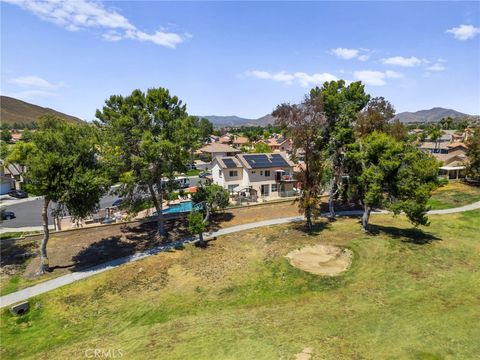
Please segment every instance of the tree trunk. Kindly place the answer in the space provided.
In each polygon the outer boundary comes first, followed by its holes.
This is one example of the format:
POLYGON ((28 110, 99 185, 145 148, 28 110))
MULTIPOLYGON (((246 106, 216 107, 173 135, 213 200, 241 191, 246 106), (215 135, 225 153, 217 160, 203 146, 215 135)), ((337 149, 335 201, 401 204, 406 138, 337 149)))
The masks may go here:
POLYGON ((203 233, 204 232, 201 232, 198 234, 199 238, 198 245, 201 247, 205 247, 206 244, 204 240, 203 233))
POLYGON ((337 182, 337 178, 335 175, 334 178, 332 180, 333 183, 332 184, 329 196, 329 218, 333 219, 337 216, 336 215, 334 207, 334 199, 338 191, 337 182))
POLYGON ((310 232, 311 231, 313 227, 312 218, 312 212, 310 207, 308 207, 305 212, 306 220, 306 224, 308 232, 310 232))
POLYGON ((56 216, 55 221, 56 219, 56 227, 57 231, 61 231, 62 230, 61 227, 61 220, 59 216, 56 216))
POLYGON ((159 186, 160 202, 158 198, 157 200, 157 195, 154 189, 152 184, 149 184, 148 186, 152 199, 153 202, 157 212, 157 226, 158 232, 161 237, 164 237, 165 235, 164 221, 163 214, 163 192, 161 188, 161 180, 160 183, 156 186, 159 186))
POLYGON ((362 216, 362 227, 365 232, 368 232, 369 222, 369 218, 371 211, 371 210, 370 206, 366 205, 364 205, 364 212, 362 216))
POLYGON ((48 216, 48 208, 50 201, 46 196, 44 199, 44 204, 42 212, 43 228, 44 235, 43 236, 40 247, 40 267, 38 273, 40 275, 46 272, 50 271, 49 262, 47 254, 47 244, 49 239, 48 216))

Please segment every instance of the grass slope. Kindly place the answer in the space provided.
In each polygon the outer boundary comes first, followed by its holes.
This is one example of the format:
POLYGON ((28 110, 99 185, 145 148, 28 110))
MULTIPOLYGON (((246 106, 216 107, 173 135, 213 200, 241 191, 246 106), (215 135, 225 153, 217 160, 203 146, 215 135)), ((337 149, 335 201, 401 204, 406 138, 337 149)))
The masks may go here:
POLYGON ((429 202, 430 207, 434 210, 439 209, 445 209, 459 207, 480 201, 480 187, 470 186, 460 182, 449 182, 449 183, 441 187, 434 192, 429 202))
POLYGON ((6 96, 0 96, 1 112, 1 118, 3 123, 11 124, 15 123, 26 124, 38 121, 41 116, 47 114, 54 115, 72 123, 76 123, 83 122, 79 118, 59 112, 50 108, 46 108, 6 96))
POLYGON ((22 317, 13 317, 5 308, 1 318, 1 359, 49 359, 84 358, 86 349, 121 350, 125 359, 292 359, 306 347, 314 348, 312 359, 474 359, 480 352, 480 309, 480 285, 478 265, 480 261, 480 211, 452 215, 431 216, 431 225, 425 233, 411 228, 405 218, 380 215, 372 218, 374 236, 363 235, 356 219, 340 219, 333 223, 318 223, 316 235, 306 235, 299 226, 293 224, 259 229, 217 238, 206 250, 188 246, 182 250, 165 253, 99 275, 32 299, 33 311, 22 317), (293 249, 319 243, 336 244, 349 247, 354 253, 353 267, 339 277, 320 277, 303 272, 290 266, 284 256, 293 249))

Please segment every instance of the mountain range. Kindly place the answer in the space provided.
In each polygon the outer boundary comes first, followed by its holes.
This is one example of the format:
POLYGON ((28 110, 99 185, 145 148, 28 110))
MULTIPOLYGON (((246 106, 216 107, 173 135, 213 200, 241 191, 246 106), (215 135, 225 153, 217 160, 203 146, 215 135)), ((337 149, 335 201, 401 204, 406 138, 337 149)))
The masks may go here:
POLYGON ((395 115, 394 120, 398 119, 400 122, 405 123, 433 122, 437 122, 444 118, 449 117, 454 118, 478 118, 478 116, 470 115, 456 111, 457 110, 443 108, 439 107, 435 107, 428 110, 422 110, 414 112, 403 112, 395 115))
MULTIPOLYGON (((54 115, 74 123, 83 122, 77 117, 60 112, 53 109, 43 107, 10 97, 6 96, 0 96, 1 122, 10 124, 17 123, 27 123, 36 122, 42 115, 49 114, 54 115)), ((469 115, 455 110, 437 107, 427 110, 422 110, 414 112, 404 112, 396 114, 394 118, 404 123, 437 122, 443 118, 449 116, 453 118, 467 118, 476 120, 476 122, 480 122, 480 116, 476 115, 469 115)), ((198 116, 209 119, 215 127, 265 126, 274 123, 275 119, 271 114, 268 114, 256 119, 252 119, 240 117, 235 115, 227 116, 210 115, 204 116, 198 116)))
POLYGON ((64 119, 68 122, 75 123, 83 122, 81 119, 52 109, 39 106, 21 100, 6 96, 0 96, 0 118, 2 123, 11 124, 17 123, 20 124, 26 124, 38 121, 40 117, 47 114, 56 116, 64 119))
MULTIPOLYGON (((455 119, 462 118, 466 118, 473 119, 477 121, 480 119, 479 115, 470 115, 455 110, 438 107, 426 110, 422 110, 414 112, 403 112, 396 114, 392 120, 398 120, 403 123, 439 122, 444 117, 450 117, 455 119)), ((207 116, 203 116, 211 121, 214 127, 250 126, 264 126, 274 123, 275 119, 270 113, 257 119, 249 119, 236 116, 219 116, 213 115, 207 116)))
POLYGON ((229 127, 252 126, 265 126, 269 124, 273 124, 275 120, 271 113, 256 119, 251 119, 239 117, 235 115, 227 116, 208 115, 204 116, 198 116, 201 118, 207 118, 213 125, 213 126, 218 128, 223 127, 229 127))

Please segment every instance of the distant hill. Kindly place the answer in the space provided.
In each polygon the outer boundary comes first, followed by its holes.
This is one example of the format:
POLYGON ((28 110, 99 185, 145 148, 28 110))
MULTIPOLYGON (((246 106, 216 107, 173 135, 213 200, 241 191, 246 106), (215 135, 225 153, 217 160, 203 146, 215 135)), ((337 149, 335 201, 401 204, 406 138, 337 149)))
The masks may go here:
POLYGON ((427 110, 422 110, 414 112, 404 112, 397 114, 394 118, 394 120, 398 119, 400 122, 405 123, 430 122, 438 122, 443 118, 449 116, 453 118, 475 118, 476 116, 465 114, 452 109, 448 109, 439 107, 437 107, 427 110))
POLYGON ((250 119, 239 117, 234 115, 230 116, 219 116, 215 115, 199 116, 205 118, 206 118, 212 123, 214 127, 229 127, 252 126, 265 126, 269 124, 273 124, 275 119, 272 115, 268 114, 264 116, 257 119, 250 119))
POLYGON ((2 123, 13 124, 13 123, 26 124, 38 121, 41 116, 47 114, 53 115, 66 120, 66 121, 74 123, 82 122, 82 120, 76 117, 59 112, 50 108, 46 108, 13 98, 6 96, 0 96, 0 106, 1 112, 0 117, 2 123))

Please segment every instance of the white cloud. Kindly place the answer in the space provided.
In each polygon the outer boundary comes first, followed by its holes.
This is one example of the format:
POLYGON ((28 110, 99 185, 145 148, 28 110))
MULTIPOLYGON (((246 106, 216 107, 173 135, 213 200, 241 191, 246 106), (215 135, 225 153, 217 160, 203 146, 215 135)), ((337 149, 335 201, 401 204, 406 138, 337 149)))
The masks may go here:
POLYGON ((40 77, 36 76, 20 76, 20 77, 9 79, 8 82, 15 85, 26 88, 35 88, 47 90, 55 90, 59 88, 64 85, 62 83, 54 84, 40 77))
POLYGON ((349 59, 353 59, 355 58, 361 61, 366 61, 370 58, 370 54, 365 54, 371 51, 368 49, 362 48, 358 49, 344 48, 337 48, 329 50, 329 53, 339 58, 349 60, 349 59))
POLYGON ((342 48, 331 49, 331 53, 339 58, 346 59, 351 59, 356 58, 359 54, 359 50, 356 49, 342 48))
POLYGON ((387 84, 386 79, 389 78, 399 79, 404 77, 404 75, 400 73, 390 70, 384 71, 386 72, 367 70, 361 71, 355 71, 354 76, 356 80, 359 80, 368 85, 375 86, 383 86, 387 84))
POLYGON ((149 34, 141 31, 135 30, 137 31, 127 31, 126 37, 131 39, 135 39, 141 41, 150 41, 155 44, 171 48, 175 48, 177 44, 183 42, 185 38, 176 33, 172 33, 160 31, 157 31, 153 34, 149 34))
POLYGON ((479 33, 480 35, 480 27, 475 27, 471 25, 463 25, 463 24, 456 27, 454 27, 445 31, 448 33, 453 34, 454 38, 462 41, 475 38, 479 33))
POLYGON ((380 61, 385 64, 390 65, 394 65, 404 67, 410 67, 417 66, 423 63, 427 63, 429 61, 425 59, 420 59, 414 56, 410 57, 395 56, 393 57, 388 58, 384 58, 380 61))
POLYGON ((314 85, 322 84, 327 81, 339 80, 337 77, 329 73, 317 73, 309 74, 304 72, 300 72, 290 73, 283 71, 275 73, 271 73, 266 71, 255 70, 245 72, 245 75, 258 78, 258 79, 271 80, 284 83, 289 85, 295 82, 304 87, 308 87, 314 85))
POLYGON ((101 37, 108 41, 118 41, 125 38, 141 41, 148 41, 158 45, 173 48, 191 36, 187 34, 180 34, 159 30, 151 34, 146 33, 138 29, 125 17, 116 11, 105 7, 102 3, 89 0, 8 0, 2 0, 18 6, 31 12, 42 19, 63 27, 70 31, 77 31, 90 28, 99 29, 104 32, 101 37))
POLYGON ((104 40, 114 42, 119 41, 122 39, 122 35, 115 31, 109 31, 101 35, 104 40))
POLYGON ((446 69, 445 66, 440 63, 436 63, 431 66, 427 67, 426 70, 438 72, 444 71, 446 69))

